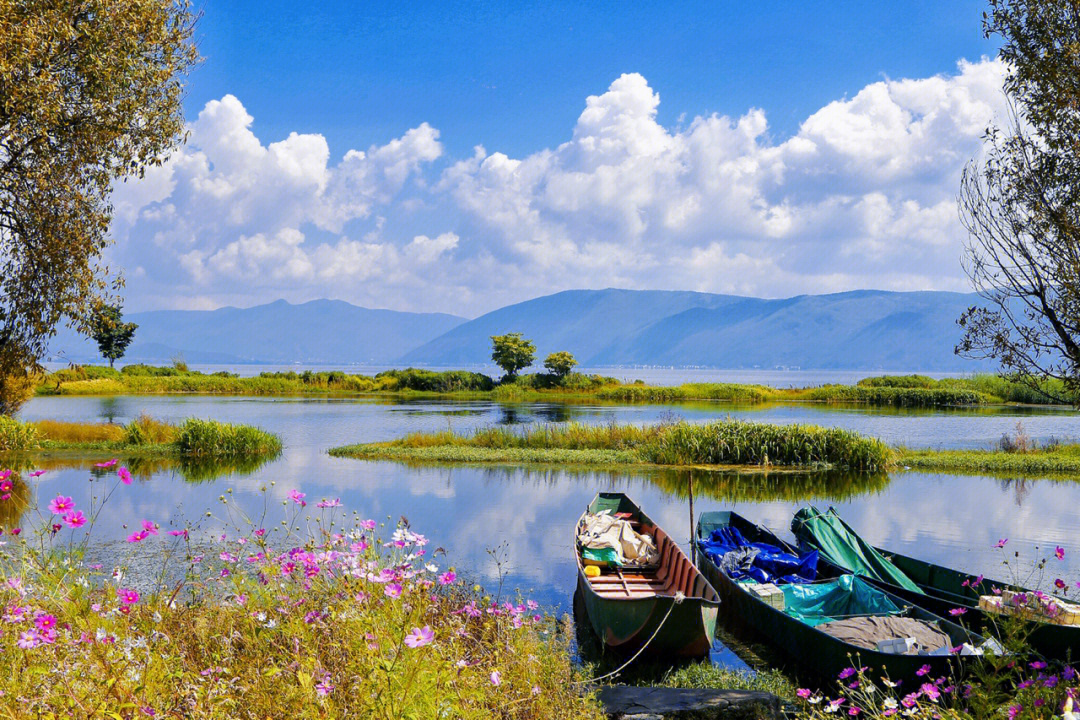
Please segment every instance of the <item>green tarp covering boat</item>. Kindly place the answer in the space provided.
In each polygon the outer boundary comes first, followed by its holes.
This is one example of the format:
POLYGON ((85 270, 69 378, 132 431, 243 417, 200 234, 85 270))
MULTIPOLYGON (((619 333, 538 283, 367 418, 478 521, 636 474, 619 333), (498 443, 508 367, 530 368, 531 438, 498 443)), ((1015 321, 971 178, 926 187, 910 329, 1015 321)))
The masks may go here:
MULTIPOLYGON (((842 520, 833 507, 824 512, 810 506, 797 512, 792 522, 792 528, 801 548, 818 549, 820 556, 820 570, 826 574, 853 572, 866 578, 875 585, 927 610, 943 616, 957 608, 965 609, 963 616, 965 625, 985 634, 999 635, 999 618, 979 609, 979 596, 994 594, 994 590, 1012 589, 1021 592, 1034 593, 1012 583, 995 580, 934 564, 870 545, 842 520), (880 558, 880 562, 870 562, 867 558, 880 558)), ((1044 657, 1063 660, 1080 656, 1080 627, 1028 620, 1028 643, 1044 657)))
MULTIPOLYGON (((956 655, 903 654, 869 649, 844 640, 822 629, 827 624, 853 617, 886 619, 897 618, 918 621, 929 630, 947 635, 951 648, 967 643, 978 647, 984 639, 952 622, 916 606, 860 577, 849 574, 837 574, 814 583, 776 582, 783 594, 783 609, 756 594, 752 583, 734 581, 706 553, 699 553, 702 571, 721 595, 724 616, 736 631, 748 631, 764 639, 794 660, 805 672, 831 679, 854 664, 873 668, 895 680, 913 678, 922 666, 929 664, 934 675, 944 675, 958 659, 956 655)), ((706 547, 716 530, 731 527, 737 529, 748 543, 764 543, 796 555, 796 550, 768 530, 730 511, 702 513, 697 526, 698 547, 706 547)))
POLYGON ((792 522, 792 530, 801 548, 818 550, 820 556, 855 574, 875 578, 914 592, 921 592, 920 588, 878 551, 860 538, 831 508, 823 514, 814 507, 799 509, 792 522))
POLYGON ((587 573, 580 542, 575 542, 575 553, 578 569, 578 594, 591 627, 608 648, 631 653, 645 647, 645 653, 666 656, 701 657, 708 653, 713 643, 720 600, 718 594, 675 542, 623 493, 598 493, 577 525, 580 532, 588 516, 606 512, 628 521, 636 532, 653 537, 658 553, 658 564, 639 568, 608 563, 601 569, 587 573))

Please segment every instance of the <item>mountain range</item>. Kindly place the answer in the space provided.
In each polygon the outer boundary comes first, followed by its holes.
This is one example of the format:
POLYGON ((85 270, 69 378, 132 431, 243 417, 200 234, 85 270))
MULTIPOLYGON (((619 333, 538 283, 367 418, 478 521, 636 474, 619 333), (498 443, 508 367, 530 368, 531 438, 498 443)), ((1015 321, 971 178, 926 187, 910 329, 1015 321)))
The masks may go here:
MULTIPOLYGON (((570 350, 584 367, 633 365, 694 366, 722 368, 774 368, 940 371, 972 371, 988 367, 956 356, 952 351, 961 334, 955 319, 978 300, 976 295, 936 291, 894 292, 871 290, 771 299, 691 292, 606 289, 566 291, 507 306, 470 320, 452 315, 366 309, 342 301, 320 300, 294 305, 281 300, 252 308, 223 308, 211 311, 152 311, 128 315, 140 326, 123 362, 162 362, 179 353, 189 362, 210 363, 392 364, 397 365, 466 366, 490 363, 490 335, 519 331, 536 344, 539 358, 558 350, 570 350)), ((72 360, 91 360, 96 354, 94 344, 67 331, 51 345, 72 360)))

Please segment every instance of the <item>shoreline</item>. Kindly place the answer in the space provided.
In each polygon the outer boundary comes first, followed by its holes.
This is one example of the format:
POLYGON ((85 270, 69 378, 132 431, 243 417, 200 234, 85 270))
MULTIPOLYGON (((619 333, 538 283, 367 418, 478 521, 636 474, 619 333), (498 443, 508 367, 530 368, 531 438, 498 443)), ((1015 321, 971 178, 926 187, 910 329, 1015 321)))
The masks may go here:
POLYGON ((960 408, 1006 406, 1070 407, 1056 404, 1031 388, 994 375, 936 379, 919 375, 866 377, 851 385, 836 384, 796 388, 775 388, 768 385, 718 382, 690 382, 677 385, 647 385, 642 382, 623 382, 615 378, 574 373, 564 376, 532 374, 497 381, 487 375, 466 371, 391 370, 371 376, 339 372, 277 372, 245 377, 225 372, 211 374, 168 368, 127 366, 120 371, 98 365, 61 370, 43 376, 37 387, 36 397, 183 395, 192 396, 318 397, 323 398, 484 400, 518 402, 596 402, 623 405, 668 404, 690 402, 722 402, 751 405, 775 404, 842 405, 899 408, 960 408))

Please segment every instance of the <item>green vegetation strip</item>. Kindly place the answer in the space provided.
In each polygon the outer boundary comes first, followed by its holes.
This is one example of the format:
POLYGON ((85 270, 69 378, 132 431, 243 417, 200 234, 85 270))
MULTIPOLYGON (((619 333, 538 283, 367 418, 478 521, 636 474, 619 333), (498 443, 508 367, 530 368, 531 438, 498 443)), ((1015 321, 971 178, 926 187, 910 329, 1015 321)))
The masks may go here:
POLYGON ((999 450, 901 450, 899 456, 898 463, 911 469, 996 473, 1049 474, 1080 473, 1080 445, 1070 444, 1036 449, 1025 452, 1010 452, 999 450))
POLYGON ((143 457, 177 457, 205 460, 230 460, 274 457, 281 452, 282 444, 277 436, 255 427, 191 418, 179 425, 162 423, 143 416, 124 426, 105 423, 72 423, 51 421, 23 422, 0 415, 0 455, 51 453, 57 451, 94 453, 122 452, 128 455, 143 457))
POLYGON ((465 371, 392 370, 369 376, 340 372, 279 372, 244 378, 227 372, 206 374, 184 368, 130 365, 118 370, 105 367, 89 366, 66 369, 42 377, 37 388, 38 395, 106 395, 179 393, 278 396, 330 395, 339 396, 385 395, 411 395, 522 401, 545 399, 589 400, 622 403, 664 403, 694 401, 715 401, 750 404, 763 403, 828 403, 920 408, 1006 403, 1047 404, 1069 398, 1064 388, 1056 380, 1039 383, 1037 388, 996 375, 977 375, 967 378, 934 379, 918 375, 865 378, 855 386, 829 385, 819 387, 779 389, 767 386, 724 383, 689 383, 676 386, 650 386, 639 382, 625 384, 614 378, 573 373, 562 376, 542 373, 517 376, 498 382, 484 374, 465 371))
POLYGON ((414 434, 386 443, 352 445, 331 450, 331 455, 361 458, 450 462, 548 462, 648 464, 670 466, 727 465, 761 465, 838 467, 868 472, 891 466, 894 454, 884 443, 846 430, 800 425, 774 425, 730 420, 702 425, 679 423, 645 427, 612 425, 592 426, 573 423, 530 427, 520 432, 499 428, 482 430, 466 436, 450 432, 414 434))

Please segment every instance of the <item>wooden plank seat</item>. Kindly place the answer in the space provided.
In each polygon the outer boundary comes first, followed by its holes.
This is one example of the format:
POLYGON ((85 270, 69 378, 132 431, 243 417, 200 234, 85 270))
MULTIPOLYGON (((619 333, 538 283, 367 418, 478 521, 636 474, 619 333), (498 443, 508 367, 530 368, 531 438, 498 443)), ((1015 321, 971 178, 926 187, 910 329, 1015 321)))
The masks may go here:
POLYGON ((601 597, 629 599, 647 597, 670 597, 681 591, 686 596, 698 596, 702 591, 700 576, 688 559, 669 538, 663 530, 650 525, 644 529, 655 538, 660 556, 659 567, 646 569, 623 568, 621 573, 617 570, 608 570, 602 575, 588 579, 590 587, 601 597))

